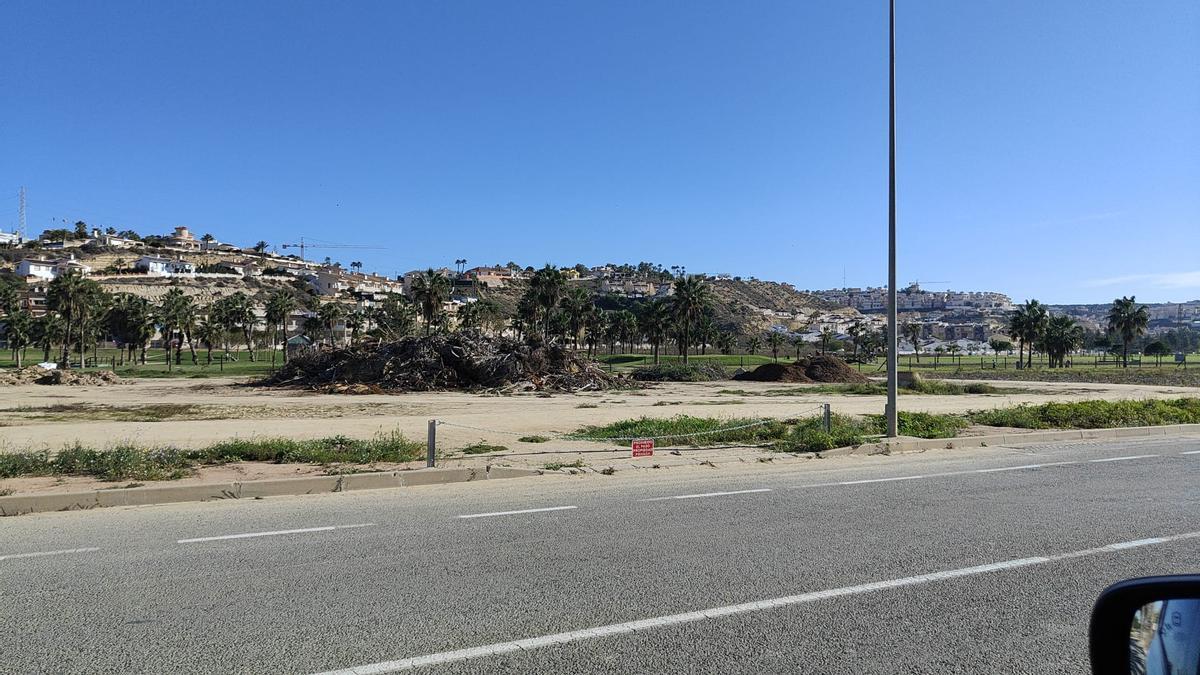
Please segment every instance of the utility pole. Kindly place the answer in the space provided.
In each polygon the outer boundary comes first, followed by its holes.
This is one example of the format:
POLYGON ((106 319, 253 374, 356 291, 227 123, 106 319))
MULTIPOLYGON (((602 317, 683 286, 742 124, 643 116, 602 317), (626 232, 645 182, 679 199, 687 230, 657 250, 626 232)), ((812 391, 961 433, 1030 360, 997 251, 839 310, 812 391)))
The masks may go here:
POLYGON ((17 231, 17 235, 18 240, 23 241, 25 236, 26 224, 26 189, 21 185, 19 192, 19 222, 17 231))
POLYGON ((896 264, 896 153, 895 90, 895 0, 889 0, 889 203, 888 290, 887 312, 888 332, 886 430, 888 438, 898 437, 898 360, 896 264))

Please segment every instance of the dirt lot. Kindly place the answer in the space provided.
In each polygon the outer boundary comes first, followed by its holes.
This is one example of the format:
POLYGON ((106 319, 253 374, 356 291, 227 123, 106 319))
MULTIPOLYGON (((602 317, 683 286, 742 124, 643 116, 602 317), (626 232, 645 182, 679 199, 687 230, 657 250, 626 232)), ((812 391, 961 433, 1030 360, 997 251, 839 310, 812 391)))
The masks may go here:
MULTIPOLYGON (((570 472, 593 472, 615 465, 619 471, 757 461, 799 461, 803 459, 750 448, 662 449, 650 460, 630 462, 628 450, 617 450, 610 444, 555 440, 540 444, 518 441, 524 435, 557 436, 586 425, 606 423, 639 416, 788 417, 815 414, 822 403, 831 403, 835 412, 850 414, 878 413, 883 409, 884 397, 818 392, 813 385, 745 382, 659 384, 649 389, 547 396, 534 394, 487 396, 458 393, 418 393, 387 395, 333 395, 290 390, 268 390, 245 387, 234 380, 145 380, 118 387, 52 387, 36 385, 0 388, 0 452, 30 449, 55 450, 75 441, 97 448, 128 440, 143 445, 202 447, 230 437, 318 438, 339 435, 363 438, 397 430, 413 440, 423 440, 431 417, 447 423, 438 427, 439 466, 480 466, 491 463, 570 472), (464 456, 457 450, 481 440, 507 447, 506 451, 464 456)), ((1064 383, 1021 383, 1021 393, 942 396, 902 395, 900 408, 913 411, 955 412, 1019 404, 1073 400, 1200 396, 1200 388, 1064 383)), ((207 468, 174 484, 276 478, 325 473, 321 466, 248 462, 207 468)), ((106 483, 87 477, 40 477, 0 480, 0 487, 17 493, 50 492, 128 486, 128 482, 106 483)), ((375 470, 417 468, 424 463, 374 465, 375 470)))
MULTIPOLYGON (((534 450, 557 443, 533 444, 517 442, 518 436, 534 434, 549 436, 570 432, 583 425, 606 423, 638 416, 664 417, 680 414, 722 417, 785 417, 810 414, 822 403, 830 402, 835 412, 851 414, 878 413, 883 409, 883 397, 811 392, 811 385, 744 382, 688 383, 661 384, 645 390, 597 392, 580 394, 488 396, 460 393, 418 393, 387 395, 337 395, 243 387, 233 380, 146 380, 119 387, 52 387, 33 385, 0 389, 0 451, 33 448, 55 449, 75 440, 97 447, 119 441, 198 447, 232 437, 268 437, 315 438, 336 435, 364 438, 396 430, 418 441, 426 436, 427 419, 435 418, 450 423, 438 429, 439 446, 449 451, 483 439, 515 449, 534 450), (469 425, 483 430, 458 428, 449 424, 469 425)), ((1164 398, 1200 395, 1200 388, 1066 383, 1020 383, 1029 392, 955 396, 903 395, 900 401, 903 411, 956 412, 1017 404, 1081 399, 1164 398)))

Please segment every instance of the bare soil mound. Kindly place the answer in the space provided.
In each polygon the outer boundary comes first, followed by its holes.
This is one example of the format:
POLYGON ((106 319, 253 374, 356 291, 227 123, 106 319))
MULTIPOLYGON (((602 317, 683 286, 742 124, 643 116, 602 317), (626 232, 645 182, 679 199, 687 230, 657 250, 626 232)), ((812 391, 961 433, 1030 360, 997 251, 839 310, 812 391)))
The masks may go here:
POLYGON ((45 369, 36 365, 22 368, 18 370, 0 372, 0 386, 13 386, 33 384, 47 385, 96 386, 121 383, 125 381, 110 370, 81 371, 65 369, 45 369))
POLYGON ((787 364, 773 363, 761 365, 752 371, 736 375, 734 379, 748 381, 805 383, 809 382, 832 383, 866 383, 870 379, 855 370, 840 358, 827 355, 819 355, 787 364))
POLYGON ((394 342, 345 348, 312 350, 295 356, 276 374, 258 383, 269 386, 300 386, 340 393, 370 393, 390 391, 479 390, 522 391, 574 391, 597 390, 632 386, 631 380, 605 372, 595 363, 557 345, 532 344, 473 333, 455 333, 447 335, 411 336, 394 342))

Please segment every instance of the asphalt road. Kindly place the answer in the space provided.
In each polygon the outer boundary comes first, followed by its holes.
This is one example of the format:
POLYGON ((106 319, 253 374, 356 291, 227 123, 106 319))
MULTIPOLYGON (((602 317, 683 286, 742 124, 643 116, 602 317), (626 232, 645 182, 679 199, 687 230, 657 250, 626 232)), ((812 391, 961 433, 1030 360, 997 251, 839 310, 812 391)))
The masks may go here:
POLYGON ((1103 586, 1129 576, 1193 572, 1200 566, 1200 438, 1144 440, 931 452, 921 455, 814 461, 780 467, 756 463, 740 469, 673 469, 604 477, 558 477, 302 497, 42 514, 0 520, 0 672, 316 672, 376 665, 381 673, 407 666, 435 673, 514 672, 710 673, 1087 672, 1086 629, 1091 604, 1103 586))

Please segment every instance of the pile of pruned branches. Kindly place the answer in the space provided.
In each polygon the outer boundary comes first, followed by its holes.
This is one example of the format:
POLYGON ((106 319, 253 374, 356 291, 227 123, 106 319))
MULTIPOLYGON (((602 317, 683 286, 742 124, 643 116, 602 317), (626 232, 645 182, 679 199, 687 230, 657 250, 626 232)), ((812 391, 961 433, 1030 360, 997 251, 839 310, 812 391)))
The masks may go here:
POLYGON ((388 391, 487 390, 510 391, 557 391, 566 392, 607 389, 632 386, 629 380, 604 371, 594 362, 558 345, 519 341, 509 338, 488 336, 472 330, 454 333, 406 337, 396 341, 341 348, 311 349, 296 355, 278 372, 259 383, 270 386, 300 386, 334 392, 365 393, 388 391))

